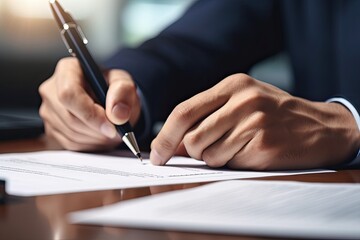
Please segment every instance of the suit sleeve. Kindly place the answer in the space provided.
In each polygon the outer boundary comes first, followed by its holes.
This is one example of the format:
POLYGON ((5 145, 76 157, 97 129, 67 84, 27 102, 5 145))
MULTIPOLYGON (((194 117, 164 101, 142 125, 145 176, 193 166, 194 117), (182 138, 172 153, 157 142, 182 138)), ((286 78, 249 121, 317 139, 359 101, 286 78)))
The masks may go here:
POLYGON ((246 72, 255 63, 281 50, 283 44, 282 39, 280 13, 277 1, 247 0, 200 0, 190 7, 182 17, 163 31, 156 37, 147 41, 136 49, 126 48, 121 49, 105 63, 106 67, 126 70, 133 76, 144 97, 148 107, 150 126, 159 121, 164 121, 176 105, 188 98, 214 85, 227 76, 239 72, 246 72))

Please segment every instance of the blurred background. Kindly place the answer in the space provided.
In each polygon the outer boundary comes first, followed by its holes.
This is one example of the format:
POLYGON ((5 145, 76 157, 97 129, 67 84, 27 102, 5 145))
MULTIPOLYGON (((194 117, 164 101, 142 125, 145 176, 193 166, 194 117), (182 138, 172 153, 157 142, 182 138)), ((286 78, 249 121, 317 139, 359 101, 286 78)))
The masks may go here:
MULTIPOLYGON (((0 0, 0 108, 31 108, 35 109, 41 104, 37 91, 38 86, 51 75, 58 60, 68 55, 64 45, 61 40, 58 28, 53 19, 47 0, 0 0)), ((70 11, 78 21, 90 42, 88 46, 96 59, 100 62, 122 45, 135 46, 153 36, 171 22, 178 18, 193 0, 104 0, 100 1, 90 0, 62 0, 61 3, 65 9, 70 11)))
MULTIPOLYGON (((41 82, 50 77, 58 60, 68 55, 50 11, 48 0, 0 0, 0 109, 9 108, 24 108, 37 109, 40 103, 37 89, 41 82)), ((194 0, 103 0, 99 1, 93 0, 60 0, 61 4, 77 19, 90 42, 88 46, 95 57, 99 62, 103 60, 119 47, 124 46, 136 46, 145 40, 155 35, 170 23, 178 18, 194 0)), ((257 78, 277 85, 284 89, 291 89, 291 76, 287 56, 281 54, 256 66, 250 73, 257 78)))

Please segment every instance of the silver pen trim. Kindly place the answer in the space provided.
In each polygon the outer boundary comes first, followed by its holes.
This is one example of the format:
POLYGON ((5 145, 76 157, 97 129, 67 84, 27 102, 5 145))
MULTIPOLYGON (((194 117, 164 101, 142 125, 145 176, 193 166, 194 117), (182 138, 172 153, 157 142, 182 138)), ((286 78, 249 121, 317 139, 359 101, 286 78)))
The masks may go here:
POLYGON ((122 138, 123 142, 126 144, 133 154, 139 158, 142 162, 141 154, 136 140, 135 136, 133 132, 127 132, 122 138))

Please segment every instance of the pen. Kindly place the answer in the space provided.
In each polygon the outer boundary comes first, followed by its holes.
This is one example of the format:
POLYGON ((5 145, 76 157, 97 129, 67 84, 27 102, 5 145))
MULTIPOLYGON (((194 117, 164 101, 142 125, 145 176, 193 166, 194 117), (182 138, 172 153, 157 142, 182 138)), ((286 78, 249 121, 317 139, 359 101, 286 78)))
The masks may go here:
MULTIPOLYGON (((80 63, 86 79, 89 83, 94 93, 101 105, 105 108, 106 95, 108 87, 102 73, 92 57, 86 46, 88 41, 80 27, 74 20, 70 14, 64 10, 56 0, 49 0, 51 9, 61 32, 61 36, 69 52, 73 57, 77 57, 80 63)), ((142 157, 133 131, 131 126, 128 122, 122 125, 115 125, 118 132, 122 135, 122 139, 136 157, 142 161, 142 157)))

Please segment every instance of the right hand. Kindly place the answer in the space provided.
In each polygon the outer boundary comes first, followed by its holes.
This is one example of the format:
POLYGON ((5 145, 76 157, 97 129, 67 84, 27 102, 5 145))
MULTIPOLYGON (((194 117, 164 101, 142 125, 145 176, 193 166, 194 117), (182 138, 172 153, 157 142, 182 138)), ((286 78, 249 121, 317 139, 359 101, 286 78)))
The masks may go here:
POLYGON ((54 75, 40 85, 39 92, 42 98, 42 103, 39 112, 44 122, 45 132, 56 139, 65 149, 76 151, 92 151, 110 149, 115 147, 121 142, 121 138, 115 129, 114 124, 122 124, 128 121, 134 126, 138 120, 140 115, 140 100, 136 91, 136 86, 130 75, 126 72, 121 70, 109 70, 104 75, 108 83, 109 87, 106 100, 106 110, 93 100, 93 94, 85 81, 80 64, 76 58, 64 58, 58 62, 54 75))

